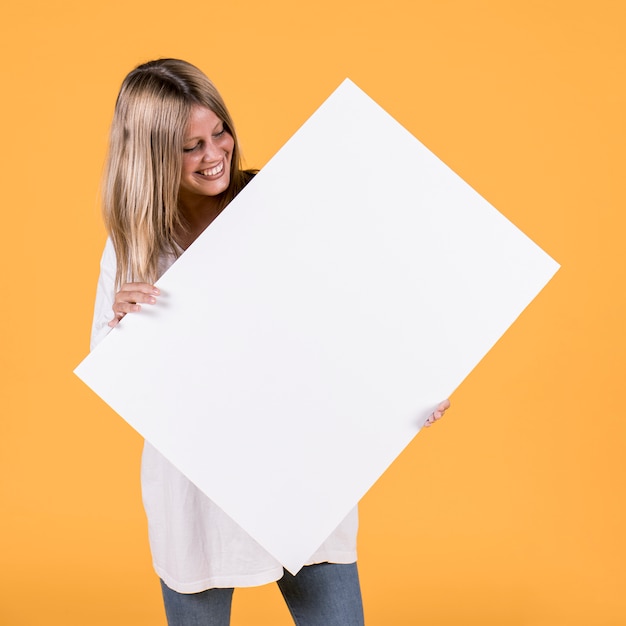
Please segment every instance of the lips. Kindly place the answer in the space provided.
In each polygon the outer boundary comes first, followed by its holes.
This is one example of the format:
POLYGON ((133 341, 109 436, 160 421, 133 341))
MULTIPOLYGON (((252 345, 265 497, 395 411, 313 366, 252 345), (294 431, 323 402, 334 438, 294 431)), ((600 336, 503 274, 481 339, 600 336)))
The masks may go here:
POLYGON ((222 161, 214 167, 203 170, 201 170, 195 173, 199 174, 204 177, 213 177, 218 176, 222 174, 224 170, 224 161, 222 161))

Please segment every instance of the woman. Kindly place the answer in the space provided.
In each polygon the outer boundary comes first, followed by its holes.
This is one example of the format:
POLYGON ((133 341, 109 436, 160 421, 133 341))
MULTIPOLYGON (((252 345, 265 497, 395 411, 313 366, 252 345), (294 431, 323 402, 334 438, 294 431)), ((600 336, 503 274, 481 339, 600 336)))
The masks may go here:
MULTIPOLYGON (((156 305, 160 293, 153 283, 219 214, 255 174, 241 169, 240 153, 232 119, 214 85, 197 68, 181 60, 163 59, 137 66, 124 80, 116 103, 103 192, 104 214, 109 236, 102 259, 92 335, 92 347, 127 314, 140 311, 143 305, 156 305)), ((362 625, 363 616, 356 562, 357 509, 353 510, 295 577, 284 571, 281 565, 146 442, 142 459, 142 494, 147 515, 154 566, 160 578, 169 625, 228 625, 233 588, 277 581, 296 624, 303 626, 362 625)), ((449 404, 446 400, 428 420, 427 426, 442 416, 449 404)))

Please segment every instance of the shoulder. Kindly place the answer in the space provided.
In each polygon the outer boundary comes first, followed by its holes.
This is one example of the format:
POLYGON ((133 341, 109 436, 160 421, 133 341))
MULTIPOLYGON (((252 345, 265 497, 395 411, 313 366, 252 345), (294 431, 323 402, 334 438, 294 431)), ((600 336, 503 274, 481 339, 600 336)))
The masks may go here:
POLYGON ((116 257, 115 248, 111 237, 107 237, 101 259, 101 266, 107 266, 110 264, 116 265, 116 257))

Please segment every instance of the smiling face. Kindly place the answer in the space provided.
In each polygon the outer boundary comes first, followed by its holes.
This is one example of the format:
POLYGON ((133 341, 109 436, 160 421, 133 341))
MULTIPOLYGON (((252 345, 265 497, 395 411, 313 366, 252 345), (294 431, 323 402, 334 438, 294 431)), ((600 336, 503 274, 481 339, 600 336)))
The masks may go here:
POLYGON ((184 138, 182 167, 179 199, 182 204, 196 203, 203 198, 215 197, 224 192, 230 184, 230 168, 234 145, 233 137, 226 129, 222 120, 210 109, 200 106, 194 106, 191 111, 184 138))

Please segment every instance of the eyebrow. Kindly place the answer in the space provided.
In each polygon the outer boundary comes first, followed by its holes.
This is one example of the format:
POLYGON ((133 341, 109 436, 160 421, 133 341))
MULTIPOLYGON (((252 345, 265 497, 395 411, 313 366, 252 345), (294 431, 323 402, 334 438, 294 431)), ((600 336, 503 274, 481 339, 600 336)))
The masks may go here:
MULTIPOLYGON (((224 121, 220 120, 219 121, 213 128, 212 133, 221 125, 224 128, 226 128, 226 125, 224 121)), ((199 139, 202 139, 202 136, 192 136, 194 137, 185 138, 183 142, 183 143, 187 143, 187 142, 199 139)))

